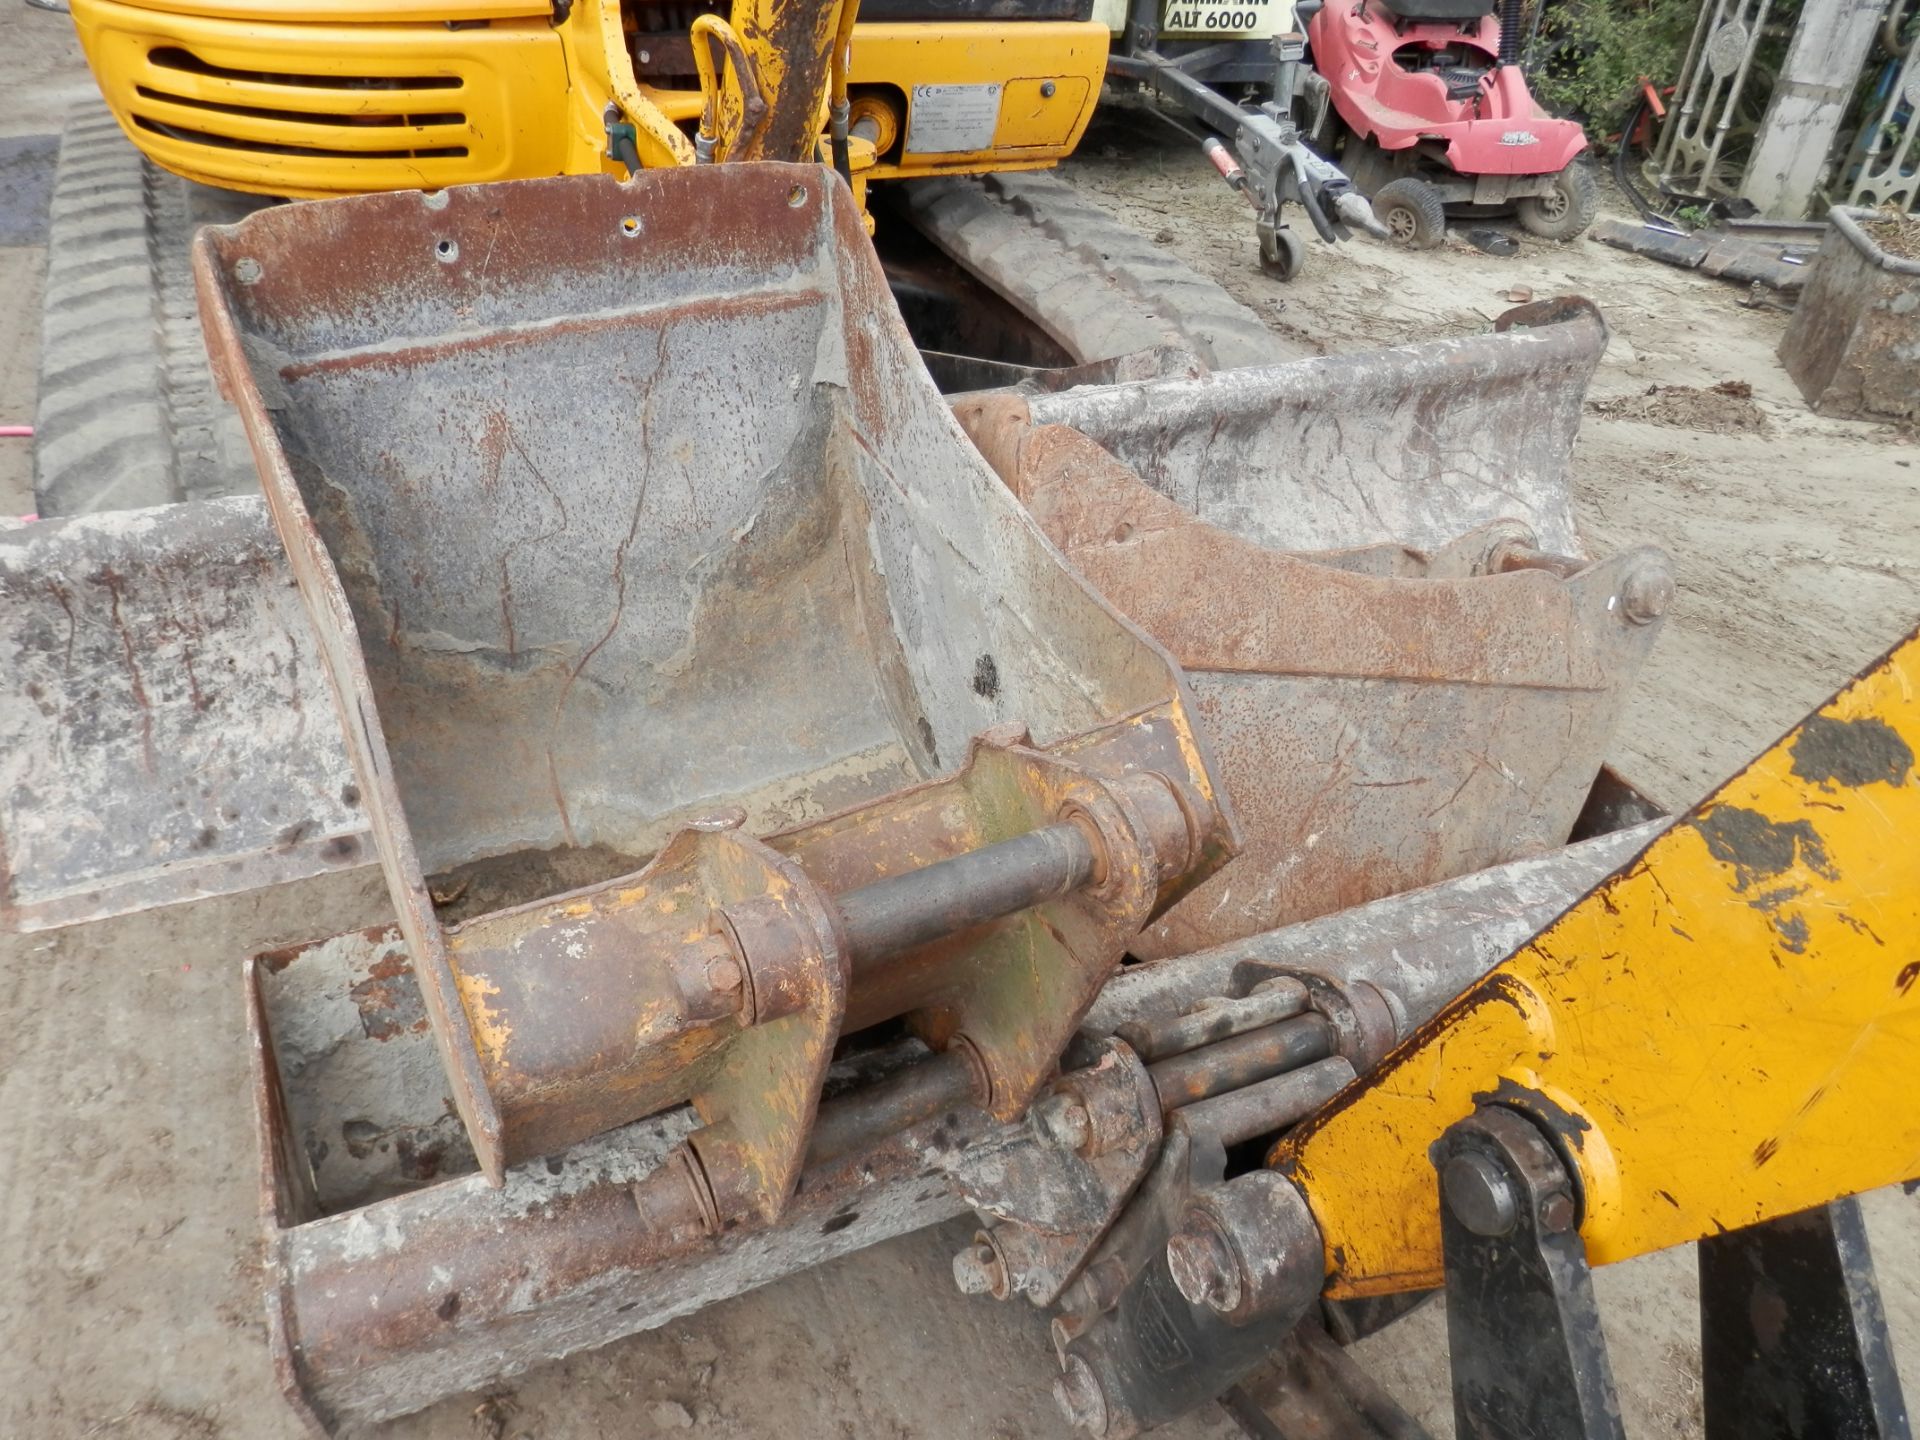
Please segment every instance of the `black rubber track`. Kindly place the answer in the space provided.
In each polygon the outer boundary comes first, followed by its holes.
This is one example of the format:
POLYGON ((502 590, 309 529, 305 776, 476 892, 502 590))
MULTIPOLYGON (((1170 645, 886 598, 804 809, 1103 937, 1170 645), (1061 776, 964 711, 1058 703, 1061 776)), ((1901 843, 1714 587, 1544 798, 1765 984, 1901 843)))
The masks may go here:
POLYGON ((1157 347, 1185 348, 1212 370, 1297 359, 1302 352, 1268 329, 1254 312, 1172 254, 1077 195, 1065 179, 1046 173, 1005 173, 977 179, 959 178, 914 182, 908 186, 907 207, 915 223, 938 246, 1048 332, 1078 363, 1090 363, 1157 347))
POLYGON ((145 161, 104 109, 89 109, 70 120, 63 136, 51 203, 48 274, 43 317, 35 453, 35 491, 38 511, 49 516, 134 508, 252 490, 257 483, 238 420, 214 390, 192 293, 188 251, 194 228, 236 219, 264 202, 184 182, 145 161))

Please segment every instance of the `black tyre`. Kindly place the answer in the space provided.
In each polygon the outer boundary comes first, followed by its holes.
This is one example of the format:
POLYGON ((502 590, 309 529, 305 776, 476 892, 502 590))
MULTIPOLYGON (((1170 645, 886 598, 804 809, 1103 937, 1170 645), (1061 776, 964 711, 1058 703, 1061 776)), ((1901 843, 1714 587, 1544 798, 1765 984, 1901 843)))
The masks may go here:
POLYGON ((1307 256, 1307 243, 1298 233, 1290 229, 1280 229, 1273 232, 1270 240, 1263 238, 1261 244, 1261 265, 1264 272, 1284 282, 1295 278, 1303 267, 1307 256))
POLYGON ((1537 237, 1558 241, 1570 240, 1586 230, 1596 216, 1598 200, 1597 183, 1591 168, 1576 160, 1556 174, 1551 188, 1543 194, 1521 198, 1516 203, 1516 215, 1523 228, 1537 237))
POLYGON ((1370 199, 1375 215, 1391 232, 1394 242, 1415 249, 1431 249, 1441 244, 1445 236, 1446 220, 1443 201, 1439 192, 1433 185, 1416 177, 1402 177, 1380 188, 1370 199))

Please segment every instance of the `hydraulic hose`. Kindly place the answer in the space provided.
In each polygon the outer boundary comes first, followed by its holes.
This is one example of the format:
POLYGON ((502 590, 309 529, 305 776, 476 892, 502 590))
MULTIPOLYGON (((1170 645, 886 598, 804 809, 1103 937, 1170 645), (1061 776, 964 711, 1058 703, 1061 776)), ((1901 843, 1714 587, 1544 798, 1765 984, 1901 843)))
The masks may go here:
POLYGON ((830 143, 833 167, 850 186, 852 182, 849 139, 849 114, 848 71, 850 64, 850 48, 860 0, 843 0, 830 59, 830 143))
POLYGON ((732 158, 733 152, 757 139, 769 117, 769 109, 759 89, 751 62, 730 23, 714 13, 696 16, 689 30, 696 70, 703 97, 703 107, 695 142, 697 163, 708 163, 717 158, 732 158), (722 89, 729 62, 742 97, 741 122, 737 135, 721 136, 722 89))
POLYGON ((1332 244, 1337 242, 1338 234, 1331 220, 1320 205, 1313 180, 1296 152, 1288 151, 1285 162, 1292 166, 1297 179, 1298 197, 1314 228, 1322 240, 1332 244))
POLYGON ((1632 143, 1632 138, 1647 108, 1646 96, 1643 90, 1635 102, 1612 158, 1612 169, 1615 181, 1644 220, 1655 219, 1655 213, 1632 182, 1629 175, 1627 159, 1632 143))

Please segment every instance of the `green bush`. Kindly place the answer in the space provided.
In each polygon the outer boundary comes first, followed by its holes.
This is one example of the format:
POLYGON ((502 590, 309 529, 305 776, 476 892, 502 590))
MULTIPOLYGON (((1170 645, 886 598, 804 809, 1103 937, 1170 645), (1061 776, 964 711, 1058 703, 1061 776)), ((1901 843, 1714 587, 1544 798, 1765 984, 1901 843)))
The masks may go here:
MULTIPOLYGON (((1547 4, 1535 42, 1533 87, 1540 102, 1555 113, 1577 115, 1598 131, 1620 126, 1634 102, 1642 75, 1663 88, 1676 82, 1699 11, 1699 0, 1535 0, 1547 4)), ((1596 143, 1605 137, 1594 132, 1596 143)))

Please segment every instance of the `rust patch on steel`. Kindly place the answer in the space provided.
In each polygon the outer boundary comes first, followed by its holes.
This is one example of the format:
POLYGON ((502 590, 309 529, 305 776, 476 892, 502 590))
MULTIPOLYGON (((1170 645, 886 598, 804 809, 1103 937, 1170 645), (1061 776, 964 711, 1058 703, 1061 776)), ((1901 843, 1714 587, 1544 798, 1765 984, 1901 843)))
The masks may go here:
MULTIPOLYGON (((819 143, 819 115, 827 94, 831 52, 840 6, 818 0, 757 0, 732 6, 733 21, 755 71, 753 78, 766 113, 756 126, 748 116, 741 142, 721 158, 731 160, 801 161, 810 158, 819 143)), ((738 88, 729 75, 727 86, 729 107, 740 105, 738 88)))
POLYGON ((362 1026, 369 1038, 385 1040, 406 1031, 426 1031, 429 1022, 411 966, 400 955, 388 955, 374 964, 367 978, 353 985, 350 995, 360 1014, 362 1026))
MULTIPOLYGON (((278 973, 284 970, 310 948, 310 941, 270 948, 256 953, 253 960, 270 973, 278 973)), ((370 945, 377 945, 383 942, 389 934, 391 927, 382 923, 364 928, 355 933, 370 945)))

